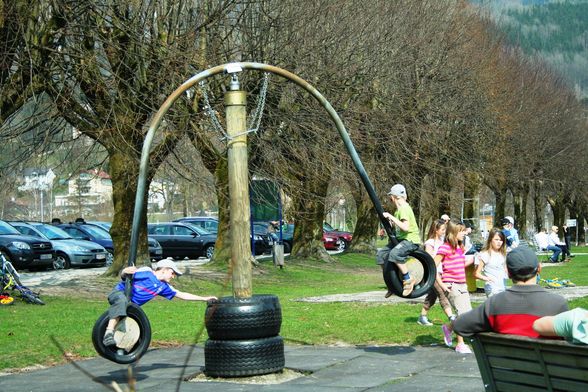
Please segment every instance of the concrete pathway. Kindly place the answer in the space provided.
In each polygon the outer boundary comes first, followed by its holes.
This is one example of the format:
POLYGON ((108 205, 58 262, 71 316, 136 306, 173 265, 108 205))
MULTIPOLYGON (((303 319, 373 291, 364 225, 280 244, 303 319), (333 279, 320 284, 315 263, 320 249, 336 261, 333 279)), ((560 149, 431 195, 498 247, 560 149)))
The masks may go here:
MULTIPOLYGON (((350 391, 434 391, 473 392, 484 390, 474 355, 461 355, 443 346, 413 347, 384 347, 374 346, 352 347, 296 346, 287 345, 285 350, 286 368, 284 374, 233 379, 208 379, 202 373, 204 365, 204 355, 202 346, 170 349, 152 349, 132 368, 136 383, 136 390, 140 392, 151 391, 275 391, 298 392, 311 391, 315 392, 350 391), (289 376, 299 376, 289 380, 289 376)), ((114 381, 124 389, 128 386, 128 367, 99 358, 95 358, 70 364, 22 373, 0 376, 0 391, 7 392, 56 392, 103 391, 109 389, 105 386, 114 381)))

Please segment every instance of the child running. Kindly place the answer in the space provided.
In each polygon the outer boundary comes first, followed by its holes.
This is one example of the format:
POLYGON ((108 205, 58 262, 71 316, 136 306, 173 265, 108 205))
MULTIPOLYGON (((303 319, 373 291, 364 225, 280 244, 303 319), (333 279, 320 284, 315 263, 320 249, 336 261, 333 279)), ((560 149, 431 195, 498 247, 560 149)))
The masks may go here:
MULTIPOLYGON (((448 297, 450 303, 457 312, 460 315, 472 309, 468 289, 467 290, 465 267, 473 262, 471 259, 466 262, 463 245, 466 228, 462 222, 456 222, 450 221, 447 225, 446 235, 444 244, 440 246, 435 257, 436 264, 441 263, 443 271, 441 276, 437 277, 439 285, 448 297)), ((457 335, 457 343, 455 350, 457 353, 466 354, 472 353, 471 349, 465 344, 462 336, 457 335)), ((444 324, 442 327, 445 343, 448 347, 452 347, 452 330, 450 325, 444 324)))
POLYGON ((475 278, 485 281, 484 289, 486 296, 489 297, 505 290, 505 280, 508 275, 506 268, 506 239, 504 234, 501 229, 493 228, 490 232, 484 247, 479 255, 479 262, 475 274, 475 278))

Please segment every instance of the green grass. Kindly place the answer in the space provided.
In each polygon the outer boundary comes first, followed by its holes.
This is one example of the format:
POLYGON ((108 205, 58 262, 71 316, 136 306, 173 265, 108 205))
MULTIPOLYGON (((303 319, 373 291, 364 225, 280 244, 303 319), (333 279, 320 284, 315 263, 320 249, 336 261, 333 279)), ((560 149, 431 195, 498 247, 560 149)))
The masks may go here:
MULTIPOLYGON (((287 260, 284 269, 275 268, 269 260, 254 272, 253 289, 254 294, 272 293, 279 297, 283 312, 281 335, 288 344, 391 344, 414 345, 442 343, 439 325, 444 318, 438 305, 431 310, 430 318, 438 321, 436 327, 425 327, 415 324, 422 306, 409 304, 365 303, 312 303, 295 301, 302 297, 381 290, 383 295, 385 289, 379 267, 375 265, 374 256, 352 255, 336 256, 337 263, 300 262, 287 260)), ((115 282, 111 279, 100 279, 104 287, 102 298, 92 299, 43 296, 47 306, 35 306, 16 301, 14 305, 0 308, 0 369, 25 367, 30 365, 59 363, 64 361, 62 351, 52 342, 52 336, 67 354, 75 358, 96 356, 91 341, 91 332, 94 322, 107 308, 106 296, 115 282)), ((157 299, 143 306, 151 322, 153 331, 153 345, 204 343, 207 337, 203 325, 205 303, 157 299)), ((565 266, 545 268, 541 277, 570 279, 579 285, 588 285, 588 255, 581 255, 565 266)), ((230 295, 230 288, 223 288, 221 283, 203 280, 203 276, 191 277, 183 276, 175 285, 181 290, 201 294, 230 295)), ((588 297, 570 301, 570 307, 588 307, 588 297)), ((588 253, 588 247, 573 248, 574 253, 588 253)))

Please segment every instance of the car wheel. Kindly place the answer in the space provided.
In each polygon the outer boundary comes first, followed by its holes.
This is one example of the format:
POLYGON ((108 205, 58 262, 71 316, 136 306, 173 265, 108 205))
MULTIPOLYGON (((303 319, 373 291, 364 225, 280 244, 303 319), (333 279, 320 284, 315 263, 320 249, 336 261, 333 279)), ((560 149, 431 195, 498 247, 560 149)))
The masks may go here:
POLYGON ((205 250, 205 257, 209 259, 211 259, 213 257, 214 251, 214 246, 212 245, 208 246, 207 246, 205 250))
POLYGON ((423 250, 419 249, 410 254, 406 264, 409 264, 409 271, 413 277, 417 277, 417 282, 413 291, 407 296, 402 296, 403 286, 401 276, 396 263, 387 261, 384 266, 383 277, 388 289, 398 296, 405 298, 416 298, 426 294, 434 284, 437 272, 434 260, 428 253, 423 250))
POLYGON ((210 339, 219 340, 236 340, 257 339, 275 336, 279 334, 282 320, 281 307, 277 296, 273 295, 255 295, 249 298, 222 297, 217 300, 209 301, 205 313, 205 323, 208 335, 210 339))
POLYGON ((106 261, 106 266, 108 266, 112 265, 114 256, 113 257, 113 253, 109 250, 107 250, 106 261))
POLYGON ((54 270, 67 269, 71 268, 71 265, 70 260, 68 256, 62 253, 58 253, 53 260, 53 268, 54 270))
POLYGON ((340 238, 339 240, 338 251, 345 251, 347 249, 348 245, 348 244, 344 239, 340 238))
POLYGON ((104 336, 109 319, 108 312, 103 313, 98 319, 95 324, 92 331, 92 342, 97 353, 104 358, 120 364, 127 364, 135 362, 147 351, 151 340, 151 328, 150 323, 146 315, 138 305, 132 303, 127 306, 127 318, 131 318, 138 326, 139 330, 139 335, 137 340, 133 347, 128 350, 121 349, 115 346, 105 346, 102 341, 104 336))
POLYGON ((285 363, 284 352, 284 344, 281 335, 268 338, 249 340, 207 340, 204 347, 205 359, 204 373, 208 376, 213 377, 237 377, 259 375, 273 373, 280 371, 284 368, 285 363))

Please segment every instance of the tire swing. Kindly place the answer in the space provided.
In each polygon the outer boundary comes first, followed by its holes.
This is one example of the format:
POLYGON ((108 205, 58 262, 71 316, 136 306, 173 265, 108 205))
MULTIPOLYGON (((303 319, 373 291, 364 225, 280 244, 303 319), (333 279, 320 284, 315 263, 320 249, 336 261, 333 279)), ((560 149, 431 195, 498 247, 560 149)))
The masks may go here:
POLYGON ((204 346, 205 362, 204 373, 210 377, 239 377, 261 375, 280 371, 285 367, 284 346, 283 338, 279 335, 282 319, 281 308, 278 298, 274 295, 254 295, 248 298, 223 297, 208 303, 205 315, 205 323, 209 337, 204 346))
MULTIPOLYGON (((92 342, 97 353, 102 357, 108 360, 121 364, 128 364, 133 363, 140 359, 145 353, 149 347, 152 333, 150 323, 146 315, 139 305, 129 302, 127 309, 127 316, 120 319, 115 328, 114 333, 115 346, 105 346, 102 341, 104 336, 109 319, 108 311, 104 312, 98 319, 95 324, 92 331, 92 342)), ((130 278, 126 281, 128 286, 125 292, 129 298, 130 294, 130 278)))
POLYGON ((434 284, 436 277, 436 266, 432 257, 424 250, 418 249, 410 254, 406 262, 410 275, 416 279, 415 289, 407 296, 402 296, 403 288, 402 278, 396 263, 387 261, 384 265, 383 276, 387 288, 399 297, 408 298, 416 298, 425 295, 434 284))

